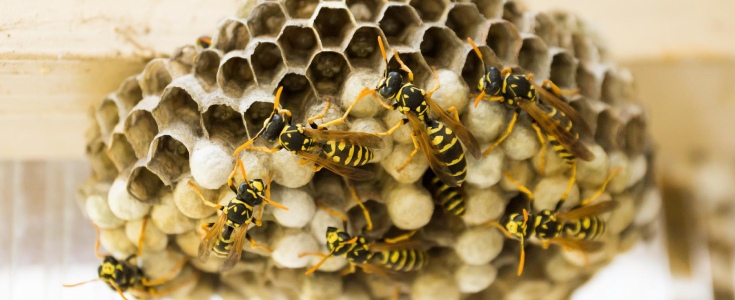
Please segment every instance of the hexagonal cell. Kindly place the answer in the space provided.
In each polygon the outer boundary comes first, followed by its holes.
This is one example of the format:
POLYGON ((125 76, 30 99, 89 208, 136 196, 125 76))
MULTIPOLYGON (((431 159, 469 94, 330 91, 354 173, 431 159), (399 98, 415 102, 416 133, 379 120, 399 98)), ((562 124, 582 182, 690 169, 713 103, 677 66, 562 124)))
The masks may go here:
POLYGON ((102 181, 112 181, 118 174, 117 169, 107 154, 105 144, 99 139, 88 144, 85 149, 91 168, 96 179, 102 181))
MULTIPOLYGON (((428 82, 429 79, 433 80, 433 76, 431 70, 421 54, 418 52, 411 52, 409 53, 399 53, 401 59, 414 74, 414 84, 421 88, 425 88, 423 85, 428 82)), ((407 80, 407 73, 400 69, 400 65, 394 56, 389 59, 388 68, 392 71, 398 71, 403 76, 404 80, 407 80)), ((429 86, 433 86, 432 82, 429 86)))
POLYGON ((487 19, 491 19, 500 18, 503 13, 503 0, 471 0, 471 2, 475 4, 479 12, 487 19))
POLYGON ((582 63, 577 65, 576 80, 576 84, 580 89, 580 93, 588 98, 595 99, 600 99, 600 88, 595 75, 592 70, 582 63))
POLYGON ((462 57, 457 55, 457 54, 463 46, 461 41, 456 37, 452 31, 446 28, 438 27, 430 27, 424 32, 421 44, 420 45, 420 50, 426 61, 429 65, 438 68, 444 68, 451 69, 456 66, 458 68, 462 57))
POLYGON ((196 46, 192 45, 185 45, 187 46, 180 47, 173 51, 173 53, 168 60, 168 64, 171 71, 172 77, 177 78, 186 75, 190 73, 194 63, 195 58, 198 54, 199 50, 196 46))
POLYGON ((191 130, 190 134, 200 135, 202 134, 200 110, 198 105, 187 91, 179 87, 173 87, 166 90, 159 104, 151 113, 161 128, 166 128, 171 127, 174 122, 181 127, 185 127, 191 130))
POLYGON ((382 0, 347 0, 346 4, 349 10, 351 11, 354 18, 357 22, 375 22, 375 21, 381 10, 386 1, 382 0))
POLYGON ((550 74, 549 79, 555 83, 558 87, 570 89, 575 87, 575 72, 577 65, 576 59, 568 51, 560 51, 552 56, 552 60, 550 68, 550 74))
POLYGON ((255 101, 247 109, 244 113, 243 116, 247 130, 251 138, 256 133, 263 127, 264 122, 270 115, 273 110, 273 102, 255 101))
POLYGON ((152 153, 148 166, 149 169, 160 177, 164 184, 169 185, 173 181, 177 180, 182 175, 190 172, 189 159, 190 153, 186 146, 179 139, 167 134, 163 134, 156 137, 151 145, 152 153))
POLYGON ((518 57, 519 65, 528 72, 536 74, 537 77, 541 78, 545 78, 547 74, 549 65, 549 60, 548 49, 544 42, 538 37, 534 35, 526 35, 523 40, 522 46, 518 57))
POLYGON ((269 42, 262 42, 257 44, 251 57, 252 67, 256 78, 259 85, 268 85, 272 83, 275 77, 277 77, 285 68, 281 50, 275 43, 269 42))
POLYGON ((293 113, 302 112, 306 99, 315 94, 314 90, 305 75, 296 73, 289 73, 284 76, 279 83, 278 86, 283 86, 280 102, 282 108, 291 110, 293 113))
POLYGON ((121 104, 124 106, 123 109, 126 112, 131 110, 137 103, 141 101, 143 97, 141 88, 136 76, 132 76, 125 79, 121 84, 116 92, 116 95, 121 104))
POLYGON ((302 19, 308 19, 312 16, 314 11, 319 4, 319 0, 284 0, 284 6, 286 9, 286 11, 291 18, 302 19))
POLYGON ((604 74, 601 89, 601 100, 606 103, 613 105, 616 105, 623 102, 625 99, 623 85, 624 87, 624 82, 616 76, 616 74, 611 70, 607 70, 604 74))
POLYGON ((642 153, 646 149, 647 135, 647 127, 646 120, 644 115, 639 114, 630 118, 625 125, 624 132, 626 151, 630 154, 634 154, 634 155, 642 153))
POLYGON ((213 47, 225 53, 235 50, 244 50, 249 42, 251 36, 247 25, 240 20, 236 19, 225 19, 220 26, 218 34, 213 42, 213 47))
POLYGON ((137 166, 132 171, 128 180, 127 187, 128 192, 134 197, 143 202, 154 202, 158 198, 157 196, 165 184, 163 182, 159 177, 144 166, 137 166))
POLYGON ((346 78, 351 73, 351 69, 343 55, 337 52, 325 51, 317 54, 311 62, 307 71, 306 75, 311 81, 317 92, 322 95, 334 95, 339 93, 346 78))
POLYGON ((247 22, 253 37, 267 36, 272 37, 276 37, 281 30, 286 20, 286 17, 279 4, 274 2, 263 2, 254 7, 247 22))
POLYGON ((481 35, 485 20, 478 10, 476 6, 469 3, 459 3, 450 9, 447 19, 446 26, 453 30, 459 39, 464 41, 469 37, 476 41, 482 39, 481 35))
POLYGON ((437 22, 441 20, 444 15, 448 2, 444 0, 411 0, 410 4, 416 11, 423 22, 437 22))
MULTIPOLYGON (((367 235, 374 236, 378 235, 382 236, 391 228, 392 223, 388 214, 387 207, 383 204, 373 200, 367 199, 362 199, 364 206, 368 209, 373 226, 372 231, 364 233, 367 235)), ((350 229, 354 232, 361 232, 362 230, 367 224, 363 210, 358 206, 354 206, 347 211, 347 216, 350 221, 349 223, 350 229)))
POLYGON ((237 55, 227 57, 226 56, 217 74, 217 81, 218 85, 222 90, 225 95, 235 98, 241 97, 245 91, 256 86, 256 84, 251 66, 247 58, 237 55))
POLYGON ((313 25, 317 32, 324 47, 337 47, 344 41, 346 36, 355 26, 354 22, 350 16, 350 12, 346 9, 342 8, 323 7, 318 11, 313 25))
POLYGON ((597 48, 593 46, 589 40, 582 34, 574 33, 572 36, 572 41, 574 49, 575 57, 580 60, 585 61, 589 61, 593 62, 599 60, 600 54, 597 48))
POLYGON ((143 96, 150 96, 152 95, 159 96, 170 82, 172 81, 172 77, 167 68, 165 59, 154 59, 148 63, 139 78, 139 82, 143 96))
POLYGON ((617 142, 621 123, 617 115, 610 109, 606 109, 598 115, 595 137, 595 141, 607 152, 619 149, 617 142))
POLYGON ((534 34, 535 34, 545 41, 546 44, 550 46, 559 46, 558 36, 558 32, 556 26, 556 24, 552 18, 552 17, 544 13, 537 13, 534 17, 534 34))
POLYGON ((383 14, 382 19, 378 22, 381 29, 387 38, 389 43, 392 47, 399 46, 411 46, 414 42, 411 38, 414 32, 416 32, 421 24, 421 20, 416 13, 410 6, 406 6, 394 3, 389 3, 383 14))
POLYGON ((316 34, 312 28, 302 25, 287 25, 278 39, 278 43, 284 51, 287 65, 301 67, 306 66, 308 62, 320 46, 318 42, 316 34))
POLYGON ((353 34, 345 50, 345 53, 350 64, 354 68, 374 68, 382 63, 382 59, 377 40, 378 37, 385 38, 379 28, 371 26, 367 26, 356 29, 353 34))
POLYGON ((111 142, 107 150, 107 153, 111 161, 115 166, 119 172, 121 172, 135 163, 137 159, 134 151, 131 145, 126 138, 122 133, 116 133, 112 135, 111 142))
POLYGON ((214 49, 205 49, 198 55, 194 64, 194 70, 193 72, 194 76, 206 92, 211 92, 217 88, 217 72, 219 68, 221 57, 221 52, 214 49))
POLYGON ((517 2, 513 1, 506 1, 503 6, 503 13, 502 18, 514 24, 518 28, 523 28, 522 23, 523 25, 523 13, 517 2))
POLYGON ((110 135, 114 128, 119 122, 120 118, 120 113, 116 103, 110 98, 105 98, 97 109, 95 113, 95 117, 100 127, 101 134, 106 137, 110 135))
POLYGON ((477 46, 482 54, 485 65, 482 64, 482 62, 475 52, 471 49, 465 51, 465 55, 464 66, 462 70, 462 76, 463 78, 470 88, 470 92, 473 93, 477 92, 477 86, 480 79, 485 73, 487 67, 492 66, 502 69, 502 66, 493 52, 488 46, 477 46))
POLYGON ((148 155, 149 146, 153 139, 158 133, 158 125, 150 112, 145 110, 135 110, 129 114, 124 123, 123 132, 135 153, 139 159, 148 155))
POLYGON ((226 105, 214 105, 207 108, 203 115, 203 121, 204 127, 208 134, 211 140, 219 139, 224 142, 236 144, 244 141, 247 137, 247 133, 242 119, 239 113, 231 107, 226 105))
POLYGON ((487 34, 486 43, 493 51, 503 64, 515 64, 517 55, 520 50, 522 42, 519 32, 514 25, 506 21, 492 22, 487 34))

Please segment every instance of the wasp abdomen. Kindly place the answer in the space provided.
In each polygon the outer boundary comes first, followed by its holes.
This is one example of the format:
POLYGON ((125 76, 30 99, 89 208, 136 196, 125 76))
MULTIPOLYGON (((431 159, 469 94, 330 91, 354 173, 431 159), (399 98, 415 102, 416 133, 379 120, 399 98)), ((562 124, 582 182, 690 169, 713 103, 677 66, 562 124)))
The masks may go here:
POLYGON ((427 263, 427 255, 424 251, 413 249, 408 249, 406 250, 399 250, 383 251, 375 253, 374 258, 374 262, 384 266, 389 269, 397 271, 411 271, 420 269, 427 263))
POLYGON ((366 164, 371 161, 375 154, 368 148, 364 146, 355 145, 347 143, 344 141, 328 141, 323 149, 323 153, 329 158, 338 163, 350 166, 361 166, 366 164))
POLYGON ((580 239, 589 240, 593 240, 598 238, 604 234, 606 230, 606 224, 604 220, 597 216, 593 216, 589 217, 585 217, 571 222, 564 223, 564 231, 565 235, 574 237, 580 239))
POLYGON ((465 178, 466 177, 467 165, 464 154, 464 150, 459 140, 452 130, 440 122, 432 120, 427 122, 427 129, 431 143, 440 153, 443 159, 443 163, 447 166, 451 174, 457 180, 457 185, 461 185, 465 178))
POLYGON ((446 211, 458 216, 463 216, 465 212, 465 204, 464 197, 459 187, 451 187, 445 184, 435 175, 431 169, 428 169, 423 178, 423 184, 431 194, 433 199, 441 204, 446 211))

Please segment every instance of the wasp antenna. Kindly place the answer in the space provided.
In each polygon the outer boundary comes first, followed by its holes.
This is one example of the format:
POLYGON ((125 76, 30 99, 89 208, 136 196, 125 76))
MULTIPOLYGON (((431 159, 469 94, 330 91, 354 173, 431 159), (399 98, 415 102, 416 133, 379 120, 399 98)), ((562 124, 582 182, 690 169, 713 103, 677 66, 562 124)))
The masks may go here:
POLYGON ((485 66, 484 60, 480 50, 479 49, 472 39, 469 36, 467 39, 474 51, 477 55, 481 61, 482 65, 485 66))
POLYGON ((484 98, 485 94, 485 90, 484 89, 481 91, 480 92, 475 100, 474 105, 475 108, 479 105, 480 101, 484 98))
MULTIPOLYGON (((524 268, 525 260, 525 246, 524 239, 525 238, 521 237, 520 242, 520 251, 519 266, 517 274, 519 276, 521 276, 524 268)), ((525 214, 525 209, 524 212, 525 214)))
MULTIPOLYGON (((328 259, 333 255, 334 251, 333 249, 328 255, 318 254, 316 255, 323 255, 323 256, 322 260, 313 267, 305 272, 306 275, 312 274, 313 273, 328 259)), ((302 257, 308 255, 312 255, 309 253, 304 253, 298 257, 302 257)))
POLYGON ((384 45, 381 37, 379 35, 378 40, 378 42, 381 53, 387 68, 388 62, 387 57, 384 45))
POLYGON ((63 287, 67 288, 74 287, 86 284, 92 282, 100 280, 99 278, 95 278, 97 279, 93 279, 77 283, 73 284, 63 284, 63 287))
POLYGON ((280 99, 283 88, 283 86, 279 86, 279 87, 276 93, 274 100, 274 111, 278 109, 280 103, 280 99))
POLYGON ((141 253, 142 254, 144 238, 145 231, 148 219, 149 218, 144 218, 143 221, 141 228, 141 231, 138 240, 138 248, 135 255, 136 257, 140 257, 141 253))
POLYGON ((100 243, 101 245, 100 238, 100 230, 98 226, 92 222, 90 221, 91 225, 92 224, 96 231, 95 253, 95 255, 99 258, 104 258, 105 256, 104 254, 100 253, 100 243))

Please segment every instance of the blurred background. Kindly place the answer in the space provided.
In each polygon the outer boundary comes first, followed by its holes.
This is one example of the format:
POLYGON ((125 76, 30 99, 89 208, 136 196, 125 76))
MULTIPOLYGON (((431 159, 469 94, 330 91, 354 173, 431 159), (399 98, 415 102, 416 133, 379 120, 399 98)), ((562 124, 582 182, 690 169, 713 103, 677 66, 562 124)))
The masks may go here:
MULTIPOLYGON (((220 18, 232 15, 243 2, 231 0, 86 1, 79 0, 35 1, 5 0, 0 15, 0 164, 0 299, 36 299, 119 298, 101 283, 65 290, 60 285, 95 278, 99 260, 93 255, 94 230, 83 217, 76 200, 77 188, 89 175, 84 157, 84 137, 90 105, 116 89, 123 79, 142 70, 147 58, 171 52, 175 47, 192 43, 199 35, 211 34, 220 18)), ((620 256, 574 295, 577 299, 734 299, 735 224, 735 134, 735 69, 735 1, 629 0, 526 0, 527 7, 536 11, 560 9, 574 12, 592 23, 605 39, 609 55, 634 75, 637 94, 649 112, 648 127, 658 146, 658 171, 664 199, 659 234, 620 256)))

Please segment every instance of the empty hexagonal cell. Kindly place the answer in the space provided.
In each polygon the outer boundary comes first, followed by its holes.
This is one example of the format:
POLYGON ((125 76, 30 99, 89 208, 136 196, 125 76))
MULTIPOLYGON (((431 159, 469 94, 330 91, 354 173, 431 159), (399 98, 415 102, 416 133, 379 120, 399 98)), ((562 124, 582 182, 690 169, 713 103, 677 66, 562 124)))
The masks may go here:
POLYGON ((448 27, 454 31, 458 38, 464 41, 469 37, 476 41, 481 39, 481 35, 484 24, 484 19, 478 10, 477 6, 469 3, 458 3, 451 8, 448 14, 446 25, 448 27))
POLYGON ((97 109, 95 113, 96 120, 100 127, 101 133, 104 136, 109 136, 119 121, 119 115, 120 113, 116 103, 110 98, 105 98, 97 109))
POLYGON ((234 144, 241 142, 248 137, 245 128, 241 115, 236 110, 229 106, 225 105, 214 105, 207 108, 203 115, 203 121, 204 127, 212 140, 219 139, 225 142, 230 142, 234 144))
POLYGON ((619 117, 610 109, 606 109, 598 115, 597 122, 597 129, 595 135, 595 141, 607 152, 619 149, 617 142, 619 138, 620 128, 621 123, 619 117))
POLYGON ((285 54, 286 61, 289 66, 297 66, 301 67, 306 66, 308 62, 320 46, 319 45, 316 34, 312 28, 302 25, 287 25, 278 39, 278 42, 285 54))
POLYGON ((158 125, 150 112, 145 110, 135 110, 128 115, 123 126, 123 131, 127 139, 138 158, 144 157, 148 155, 149 146, 153 139, 158 133, 158 125))
POLYGON ((116 133, 112 135, 111 142, 107 150, 108 156, 119 172, 121 172, 126 169, 133 165, 137 160, 135 153, 131 145, 128 141, 126 137, 121 133, 116 133))
POLYGON ((205 49, 198 55, 194 64, 194 76, 202 87, 208 92, 210 92, 217 88, 216 83, 217 72, 219 68, 221 56, 221 52, 214 49, 205 49))
POLYGON ((240 98, 247 89, 257 86, 256 84, 251 66, 247 58, 243 57, 239 55, 226 56, 217 74, 217 81, 218 85, 222 90, 225 95, 235 98, 240 98))
POLYGON ((348 8, 352 13, 355 20, 359 22, 374 22, 378 16, 382 8, 386 1, 384 0, 347 0, 346 4, 348 8))
POLYGON ((294 73, 289 73, 282 78, 278 85, 283 87, 283 89, 280 100, 282 108, 290 110, 295 113, 302 111, 306 100, 314 95, 314 91, 306 76, 302 74, 294 73))
POLYGON ((159 177, 144 166, 137 166, 132 171, 128 180, 127 187, 128 192, 134 197, 143 202, 155 202, 160 191, 163 188, 164 184, 160 177, 159 177))
MULTIPOLYGON (((412 52, 410 53, 399 53, 401 59, 404 63, 414 74, 414 82, 412 82, 421 88, 429 89, 423 86, 429 78, 434 78, 429 67, 421 54, 417 52, 412 52)), ((391 57, 388 64, 390 71, 397 71, 402 74, 404 80, 407 80, 407 73, 400 69, 400 66, 395 57, 391 57)), ((433 87, 433 83, 429 85, 433 87)))
POLYGON ((272 83, 274 79, 279 76, 281 72, 285 69, 281 50, 275 43, 267 42, 262 42, 257 44, 251 58, 251 62, 254 73, 258 83, 261 85, 268 85, 272 83))
POLYGON ((647 126, 645 116, 641 114, 637 114, 629 119, 625 125, 625 141, 626 151, 631 154, 638 154, 642 153, 645 149, 647 138, 646 140, 647 134, 647 126))
POLYGON ((313 25, 317 32, 324 47, 337 47, 344 41, 347 34, 349 32, 353 29, 355 25, 347 9, 335 7, 323 7, 318 11, 313 25))
POLYGON ((523 22, 523 13, 517 2, 513 1, 506 1, 503 6, 503 13, 502 18, 514 24, 518 28, 523 28, 522 24, 523 22))
POLYGON ((491 24, 487 34, 486 43, 493 51, 503 64, 515 64, 517 55, 520 49, 522 41, 519 33, 514 25, 506 21, 496 21, 491 24))
POLYGON ((614 105, 621 103, 626 99, 625 94, 624 87, 625 83, 615 74, 613 70, 607 70, 604 74, 601 89, 601 100, 606 103, 614 105))
POLYGON ((462 57, 457 55, 457 54, 463 46, 461 41, 455 36, 451 30, 440 27, 430 27, 424 32, 420 48, 422 54, 429 65, 438 68, 443 68, 452 69, 454 66, 458 68, 462 57))
POLYGON ((318 93, 324 95, 335 95, 339 92, 346 78, 351 72, 350 68, 344 56, 338 52, 324 51, 316 55, 310 63, 306 76, 310 79, 318 93))
POLYGON ((390 3, 386 8, 380 21, 378 22, 381 29, 387 38, 390 45, 394 47, 397 46, 411 46, 415 41, 412 40, 414 31, 415 33, 422 22, 414 10, 409 6, 402 5, 395 3, 390 3))
POLYGON ((182 47, 176 48, 168 61, 168 65, 171 72, 173 78, 178 78, 178 77, 186 75, 190 73, 199 50, 196 46, 192 45, 187 45, 182 47))
POLYGON ((596 61, 599 59, 600 55, 597 48, 593 46, 589 40, 582 34, 578 33, 574 33, 572 36, 572 41, 574 49, 575 57, 582 61, 596 61))
POLYGON ((250 33, 247 25, 238 19, 226 19, 221 23, 217 37, 213 44, 213 47, 225 53, 235 50, 244 50, 250 40, 250 33))
POLYGON ((141 88, 137 79, 136 76, 131 76, 121 83, 116 93, 117 98, 123 106, 123 110, 126 112, 133 108, 137 103, 141 101, 143 97, 141 88))
POLYGON ((291 18, 302 19, 308 19, 312 16, 314 11, 318 5, 319 0, 284 0, 284 6, 286 11, 291 18))
POLYGON ((378 27, 370 26, 363 26, 365 27, 358 28, 352 35, 345 51, 345 53, 350 64, 354 68, 374 68, 382 63, 382 59, 377 40, 378 37, 385 38, 378 27))
POLYGON ((594 71, 585 64, 579 63, 577 67, 576 78, 576 84, 580 89, 580 93, 589 98, 594 99, 600 99, 600 88, 594 71))
POLYGON ((548 70, 549 62, 548 49, 544 42, 538 37, 534 35, 526 35, 523 40, 522 46, 519 53, 518 61, 520 66, 524 68, 528 72, 533 73, 542 78, 546 77, 548 70))
POLYGON ((170 135, 162 134, 155 138, 151 146, 152 155, 148 164, 148 169, 158 175, 164 184, 167 185, 181 177, 182 175, 190 172, 189 159, 189 151, 182 141, 170 135))
POLYGON ((552 17, 544 13, 537 13, 534 17, 534 34, 535 34, 545 41, 546 44, 550 46, 559 46, 557 27, 556 29, 556 24, 552 18, 552 17))
POLYGON ((276 37, 286 21, 286 17, 279 4, 274 2, 263 2, 254 7, 248 19, 248 25, 253 37, 267 36, 276 37))
POLYGON ((199 105, 195 102, 187 91, 179 87, 173 87, 166 90, 158 106, 151 113, 161 128, 173 127, 173 123, 177 123, 177 127, 185 127, 193 131, 190 134, 202 135, 202 132, 200 120, 199 105))
POLYGON ((117 169, 112 161, 109 157, 106 151, 106 145, 99 139, 88 144, 85 149, 89 162, 95 178, 101 181, 110 181, 118 175, 117 169))
POLYGON ((444 15, 447 5, 449 1, 441 0, 411 0, 410 4, 416 11, 423 22, 437 22, 441 20, 444 15))
POLYGON ((462 76, 463 78, 470 88, 471 93, 477 92, 477 86, 480 79, 485 73, 487 67, 492 66, 502 69, 502 66, 493 52, 488 46, 478 46, 483 58, 485 66, 475 52, 471 49, 465 50, 465 55, 464 66, 462 70, 462 76))
POLYGON ((485 18, 490 19, 500 18, 503 14, 503 6, 504 0, 471 0, 477 7, 479 11, 485 18))
POLYGON ((571 88, 575 87, 575 72, 577 65, 576 59, 568 51, 561 51, 554 54, 551 62, 549 79, 555 83, 558 86, 562 88, 571 88))
POLYGON ((154 59, 147 64, 139 79, 141 89, 144 96, 148 96, 152 95, 159 96, 170 82, 172 81, 172 77, 167 68, 165 59, 154 59))

